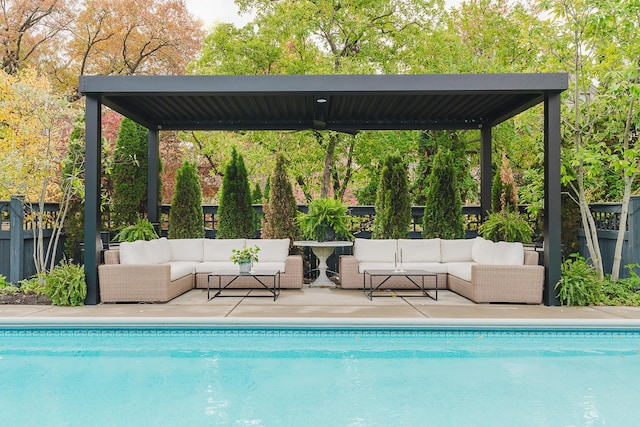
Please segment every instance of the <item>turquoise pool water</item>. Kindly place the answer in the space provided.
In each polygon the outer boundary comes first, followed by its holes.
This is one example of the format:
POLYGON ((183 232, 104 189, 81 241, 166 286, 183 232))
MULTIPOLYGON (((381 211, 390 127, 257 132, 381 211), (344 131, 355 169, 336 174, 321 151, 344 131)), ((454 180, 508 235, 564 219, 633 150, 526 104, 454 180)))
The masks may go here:
POLYGON ((4 426, 417 426, 637 426, 640 408, 640 332, 625 330, 574 331, 570 330, 464 330, 212 329, 196 328, 40 329, 0 329, 0 415, 4 426))

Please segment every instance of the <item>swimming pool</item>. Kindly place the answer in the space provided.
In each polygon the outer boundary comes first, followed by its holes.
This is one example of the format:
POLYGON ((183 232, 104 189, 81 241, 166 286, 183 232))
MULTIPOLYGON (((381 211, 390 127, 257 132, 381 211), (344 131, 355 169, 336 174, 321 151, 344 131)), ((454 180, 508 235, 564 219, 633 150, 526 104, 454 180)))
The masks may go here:
POLYGON ((108 426, 125 425, 150 426, 207 425, 258 426, 624 426, 636 425, 640 398, 640 328, 607 329, 482 327, 461 329, 456 327, 342 327, 322 325, 307 327, 228 325, 219 327, 184 325, 122 325, 17 326, 0 328, 0 412, 5 425, 108 426))

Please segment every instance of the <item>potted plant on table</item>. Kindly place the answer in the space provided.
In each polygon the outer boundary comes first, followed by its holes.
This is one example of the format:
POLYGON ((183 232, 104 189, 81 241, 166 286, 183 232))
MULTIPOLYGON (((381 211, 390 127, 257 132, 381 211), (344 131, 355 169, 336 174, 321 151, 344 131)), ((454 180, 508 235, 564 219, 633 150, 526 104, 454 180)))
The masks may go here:
POLYGON ((157 239, 158 236, 154 228, 153 224, 146 219, 138 219, 136 223, 123 228, 114 238, 115 241, 122 242, 133 242, 139 240, 150 240, 157 239))
POLYGON ((320 241, 330 241, 335 240, 337 236, 351 241, 354 238, 349 229, 352 220, 348 213, 348 208, 338 200, 329 198, 322 198, 314 200, 309 203, 307 213, 300 213, 298 219, 303 233, 306 239, 320 241))
POLYGON ((232 249, 231 261, 239 265, 239 273, 244 274, 250 273, 253 269, 253 263, 259 261, 257 253, 259 252, 260 248, 256 246, 248 248, 244 244, 242 249, 232 249))

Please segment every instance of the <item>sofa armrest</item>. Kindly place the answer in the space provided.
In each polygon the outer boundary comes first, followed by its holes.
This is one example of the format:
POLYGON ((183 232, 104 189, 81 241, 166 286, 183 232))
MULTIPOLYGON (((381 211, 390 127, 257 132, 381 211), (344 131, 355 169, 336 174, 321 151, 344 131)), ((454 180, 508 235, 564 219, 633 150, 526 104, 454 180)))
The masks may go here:
POLYGON ((110 265, 116 264, 120 264, 120 259, 119 250, 108 250, 104 252, 104 263, 110 265))
POLYGON ((524 265, 538 265, 539 263, 539 254, 537 251, 533 250, 525 250, 524 253, 524 265))
POLYGON ((339 277, 342 288, 349 289, 363 289, 363 276, 359 272, 359 261, 352 255, 341 255, 339 258, 339 277))
POLYGON ((288 255, 285 261, 285 273, 281 276, 281 280, 280 284, 281 288, 297 289, 302 288, 303 284, 303 259, 301 255, 288 255))
POLYGON ((544 283, 544 266, 532 265, 513 266, 509 265, 486 265, 478 264, 472 266, 471 275, 471 285, 475 287, 477 302, 518 302, 538 304, 542 303, 544 283))

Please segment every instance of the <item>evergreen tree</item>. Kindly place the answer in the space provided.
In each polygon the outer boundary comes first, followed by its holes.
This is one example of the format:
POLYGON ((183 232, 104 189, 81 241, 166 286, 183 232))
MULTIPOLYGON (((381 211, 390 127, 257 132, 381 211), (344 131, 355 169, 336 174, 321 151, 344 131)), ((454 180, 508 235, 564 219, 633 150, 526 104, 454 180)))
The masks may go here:
POLYGON ((64 221, 65 241, 65 248, 64 250, 66 258, 78 261, 82 260, 82 249, 81 244, 84 240, 84 205, 83 190, 84 166, 81 167, 81 172, 77 177, 74 172, 78 167, 78 163, 83 164, 85 155, 84 144, 84 122, 80 123, 76 123, 70 137, 69 148, 63 163, 62 175, 64 179, 72 179, 78 182, 73 184, 78 190, 69 199, 68 211, 64 221))
POLYGON ((440 148, 434 157, 428 184, 423 221, 423 238, 434 238, 438 237, 446 239, 464 238, 464 224, 461 210, 462 206, 456 175, 452 160, 452 154, 448 149, 440 148))
POLYGON ((508 160, 504 152, 502 155, 502 161, 498 173, 494 174, 492 185, 492 211, 495 213, 518 212, 517 195, 517 190, 512 170, 509 166, 508 160))
POLYGON ((147 211, 147 138, 148 130, 142 126, 127 118, 123 118, 121 125, 114 153, 113 176, 113 221, 116 229, 135 223, 139 217, 147 211))
POLYGON ((177 170, 174 190, 169 217, 169 232, 168 236, 170 239, 191 238, 201 238, 205 236, 204 225, 204 219, 202 205, 202 194, 198 174, 195 164, 185 161, 182 166, 177 170))
POLYGON ((376 212, 373 227, 373 238, 378 239, 393 239, 406 238, 408 234, 409 226, 411 222, 411 199, 409 193, 407 172, 406 167, 400 156, 394 155, 386 157, 381 171, 375 206, 376 212))
POLYGON ((256 181, 252 194, 252 203, 255 204, 262 204, 263 202, 263 196, 262 192, 258 183, 256 181))
POLYGON ((264 219, 262 229, 262 237, 276 239, 289 238, 291 244, 300 237, 301 231, 297 219, 298 207, 293 192, 291 183, 287 174, 284 155, 280 154, 277 159, 274 171, 272 175, 272 182, 270 188, 271 193, 268 202, 264 207, 264 219))
POLYGON ((267 179, 264 190, 263 194, 263 198, 268 202, 270 195, 270 185, 271 187, 270 180, 270 175, 267 179))
POLYGON ((242 156, 238 154, 234 148, 232 152, 232 159, 226 167, 221 190, 222 193, 218 210, 218 223, 217 238, 225 239, 238 238, 254 238, 256 230, 255 213, 251 201, 251 193, 246 170, 242 156))

